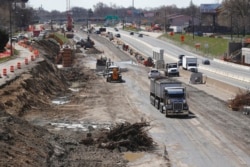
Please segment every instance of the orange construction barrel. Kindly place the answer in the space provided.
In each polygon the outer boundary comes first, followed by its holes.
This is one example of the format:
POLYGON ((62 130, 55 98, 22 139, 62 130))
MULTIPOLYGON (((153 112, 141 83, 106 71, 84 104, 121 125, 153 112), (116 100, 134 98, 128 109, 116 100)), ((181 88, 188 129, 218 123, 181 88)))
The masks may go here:
POLYGON ((31 55, 31 61, 34 61, 35 59, 33 55, 31 55))
POLYGON ((10 66, 10 72, 14 72, 14 66, 10 66))
POLYGON ((17 64, 17 69, 21 69, 21 63, 19 61, 17 64))
POLYGON ((3 70, 3 75, 6 76, 7 76, 7 69, 5 67, 3 70))
POLYGON ((28 65, 28 58, 25 58, 25 64, 28 65))

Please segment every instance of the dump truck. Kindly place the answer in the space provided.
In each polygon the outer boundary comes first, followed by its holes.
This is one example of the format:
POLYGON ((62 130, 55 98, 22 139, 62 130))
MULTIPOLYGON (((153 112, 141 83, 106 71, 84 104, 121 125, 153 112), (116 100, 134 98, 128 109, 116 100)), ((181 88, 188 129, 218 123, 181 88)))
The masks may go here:
POLYGON ((112 65, 108 67, 108 71, 106 81, 109 82, 122 82, 122 77, 120 73, 119 67, 115 65, 112 65))
POLYGON ((158 77, 160 78, 155 78, 150 80, 150 103, 161 112, 163 113, 165 112, 165 117, 172 116, 188 116, 189 114, 189 107, 187 103, 186 96, 186 88, 182 86, 182 83, 166 77, 158 77))
POLYGON ((198 67, 197 58, 193 56, 184 56, 182 59, 182 67, 185 71, 186 70, 193 72, 198 72, 198 67))
POLYGON ((165 72, 165 76, 171 77, 172 76, 179 76, 179 72, 178 65, 177 63, 167 63, 165 67, 164 74, 165 72))

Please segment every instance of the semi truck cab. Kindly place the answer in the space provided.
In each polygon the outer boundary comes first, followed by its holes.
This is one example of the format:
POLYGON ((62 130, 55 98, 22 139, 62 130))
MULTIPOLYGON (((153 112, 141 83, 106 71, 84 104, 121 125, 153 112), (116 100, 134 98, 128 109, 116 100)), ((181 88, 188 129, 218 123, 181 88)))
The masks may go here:
POLYGON ((165 111, 167 117, 168 116, 175 115, 179 115, 188 116, 189 114, 189 108, 186 99, 186 89, 183 87, 165 87, 164 91, 165 99, 164 97, 164 102, 160 104, 160 111, 163 112, 165 111))

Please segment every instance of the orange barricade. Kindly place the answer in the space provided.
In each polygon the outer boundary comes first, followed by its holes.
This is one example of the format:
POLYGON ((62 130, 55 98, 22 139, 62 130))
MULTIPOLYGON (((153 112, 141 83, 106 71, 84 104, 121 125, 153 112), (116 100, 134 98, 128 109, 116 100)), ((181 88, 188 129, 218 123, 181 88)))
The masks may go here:
POLYGON ((3 75, 6 76, 7 76, 7 69, 5 67, 3 70, 3 75))
POLYGON ((36 48, 33 52, 35 56, 35 57, 39 57, 39 52, 36 48))
POLYGON ((31 61, 34 61, 35 59, 33 55, 31 55, 31 61))
POLYGON ((28 65, 28 60, 29 59, 25 58, 25 64, 28 65))
POLYGON ((19 61, 17 64, 17 69, 21 69, 21 63, 19 61))
POLYGON ((10 66, 10 72, 14 72, 14 66, 10 66))

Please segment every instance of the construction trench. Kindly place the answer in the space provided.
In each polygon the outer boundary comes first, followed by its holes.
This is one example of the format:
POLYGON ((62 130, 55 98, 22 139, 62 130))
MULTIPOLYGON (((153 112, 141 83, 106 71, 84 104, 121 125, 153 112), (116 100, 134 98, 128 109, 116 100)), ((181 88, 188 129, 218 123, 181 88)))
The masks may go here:
MULTIPOLYGON (((56 63, 63 63, 63 59, 60 55, 60 47, 53 41, 40 41, 38 45, 34 45, 45 59, 37 64, 37 66, 17 77, 12 81, 4 86, 0 90, 0 125, 0 141, 1 147, 0 166, 84 166, 93 167, 104 166, 121 167, 126 166, 135 159, 139 159, 147 154, 157 153, 156 158, 162 166, 172 166, 168 156, 167 149, 162 150, 148 133, 151 128, 151 121, 145 114, 141 114, 139 110, 133 106, 134 102, 129 102, 125 88, 122 84, 109 84, 92 68, 95 64, 97 59, 104 55, 112 55, 110 58, 115 61, 117 60, 108 50, 116 50, 115 55, 119 55, 122 51, 109 43, 105 52, 94 48, 86 50, 84 54, 81 50, 73 51, 74 55, 70 62, 65 63, 65 68, 57 68, 56 63), (132 112, 127 113, 129 108, 132 112)), ((132 53, 127 54, 123 54, 118 58, 124 62, 136 61, 132 53)), ((247 130, 243 135, 247 138, 247 130)), ((219 103, 217 107, 221 107, 219 103)))

